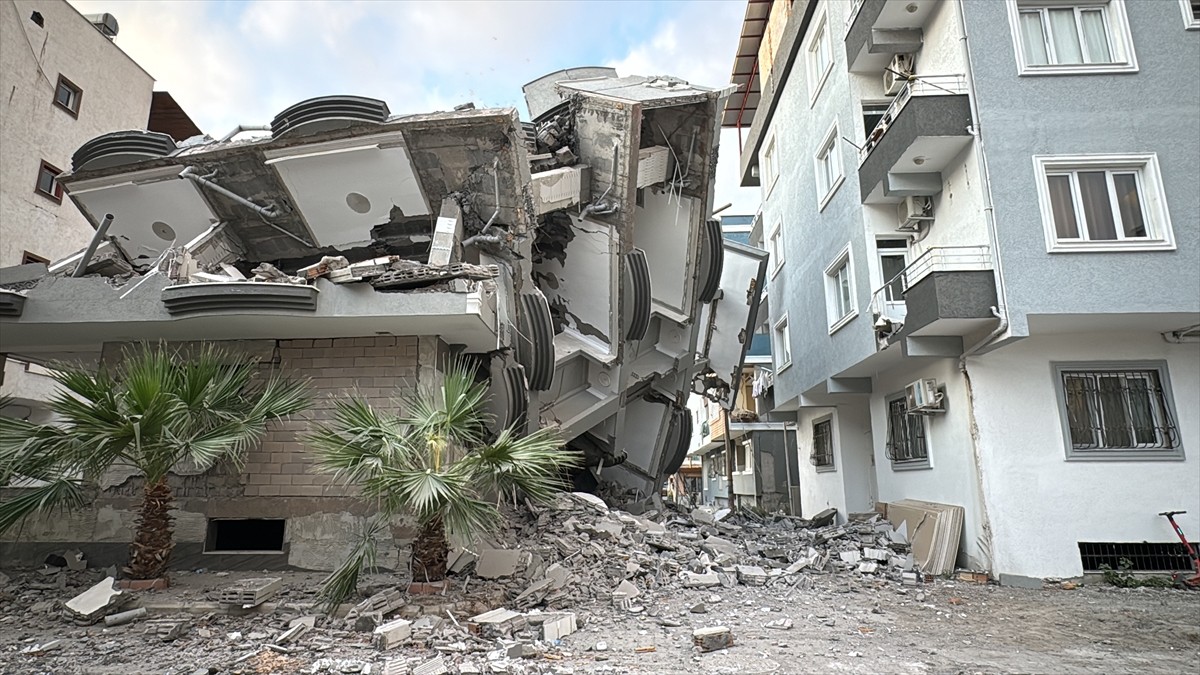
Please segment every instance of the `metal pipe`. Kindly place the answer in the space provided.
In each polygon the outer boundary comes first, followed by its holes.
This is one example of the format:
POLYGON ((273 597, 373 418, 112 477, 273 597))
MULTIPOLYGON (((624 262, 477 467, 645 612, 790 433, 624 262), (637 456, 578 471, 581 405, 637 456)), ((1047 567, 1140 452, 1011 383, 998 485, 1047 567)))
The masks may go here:
POLYGON ((729 503, 728 508, 732 511, 736 511, 735 499, 734 476, 733 466, 734 462, 733 445, 731 435, 729 416, 729 409, 722 407, 722 414, 724 422, 724 443, 726 459, 727 497, 729 503))
MULTIPOLYGON (((209 177, 198 175, 194 166, 188 166, 179 174, 179 178, 193 181, 225 196, 232 200, 253 210, 265 218, 275 218, 281 215, 277 207, 273 205, 268 207, 262 206, 225 188, 214 182, 209 177)), ((215 174, 207 174, 211 176, 215 174)))
POLYGON ((221 138, 218 142, 227 142, 239 134, 246 131, 270 131, 272 127, 261 125, 239 125, 234 129, 221 138))
POLYGON ((100 243, 104 238, 114 218, 113 214, 109 213, 104 216, 89 244, 72 275, 73 277, 78 278, 83 276, 89 263, 100 243))

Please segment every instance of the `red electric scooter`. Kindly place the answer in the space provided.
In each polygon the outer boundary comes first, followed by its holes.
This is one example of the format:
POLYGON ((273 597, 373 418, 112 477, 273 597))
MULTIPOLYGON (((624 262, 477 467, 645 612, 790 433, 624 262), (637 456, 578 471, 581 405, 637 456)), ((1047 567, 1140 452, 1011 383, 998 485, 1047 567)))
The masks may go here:
POLYGON ((1191 560, 1195 575, 1189 578, 1179 579, 1178 575, 1173 576, 1174 579, 1188 588, 1200 588, 1200 559, 1195 548, 1190 544, 1182 530, 1174 519, 1174 515, 1186 513, 1186 511, 1169 511, 1158 514, 1167 518, 1181 541, 1191 560))

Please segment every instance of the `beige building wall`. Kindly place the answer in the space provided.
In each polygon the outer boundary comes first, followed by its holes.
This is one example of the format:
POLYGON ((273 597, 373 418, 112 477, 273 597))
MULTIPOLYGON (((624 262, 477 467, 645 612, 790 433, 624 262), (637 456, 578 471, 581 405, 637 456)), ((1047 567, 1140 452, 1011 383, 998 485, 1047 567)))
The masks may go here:
MULTIPOLYGON (((54 261, 86 247, 95 229, 67 197, 60 204, 34 191, 42 160, 66 172, 75 149, 90 139, 114 130, 143 129, 147 126, 154 79, 64 0, 7 0, 0 4, 0 225, 0 267, 19 265, 26 252, 54 261), (60 74, 82 91, 77 117, 53 103, 60 74), (42 15, 42 27, 30 19, 35 11, 42 15)), ((3 393, 25 401, 43 400, 50 384, 45 376, 27 371, 26 364, 9 359, 5 365, 3 393)), ((121 8, 114 2, 114 17, 121 8)))

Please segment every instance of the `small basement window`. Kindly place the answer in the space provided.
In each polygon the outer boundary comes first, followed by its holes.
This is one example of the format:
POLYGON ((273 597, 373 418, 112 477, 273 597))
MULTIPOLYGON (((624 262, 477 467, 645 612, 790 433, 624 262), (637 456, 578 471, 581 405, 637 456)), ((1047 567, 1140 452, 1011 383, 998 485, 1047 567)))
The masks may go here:
POLYGON ((1156 543, 1152 542, 1078 542, 1082 565, 1085 572, 1102 572, 1101 564, 1115 570, 1121 569, 1121 560, 1129 560, 1129 571, 1156 572, 1168 572, 1192 569, 1192 562, 1181 542, 1156 543))
POLYGON ((209 519, 205 547, 205 553, 226 552, 283 552, 285 519, 209 519))

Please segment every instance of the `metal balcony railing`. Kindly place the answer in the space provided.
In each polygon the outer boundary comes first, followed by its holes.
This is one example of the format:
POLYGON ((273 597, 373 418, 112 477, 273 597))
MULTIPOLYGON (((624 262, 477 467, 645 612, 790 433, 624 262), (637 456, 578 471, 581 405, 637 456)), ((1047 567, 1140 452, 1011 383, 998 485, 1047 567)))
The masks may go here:
POLYGON ((938 96, 967 94, 968 90, 965 76, 960 74, 952 75, 920 75, 907 82, 897 94, 874 129, 869 134, 866 142, 860 152, 860 165, 865 161, 884 136, 888 128, 911 99, 916 96, 938 96))
POLYGON ((896 298, 889 300, 887 296, 888 289, 898 282, 904 291, 934 272, 961 271, 984 271, 993 269, 989 246, 959 246, 931 247, 916 258, 899 273, 885 283, 873 293, 870 305, 873 316, 878 317, 883 311, 886 302, 904 302, 896 298))

